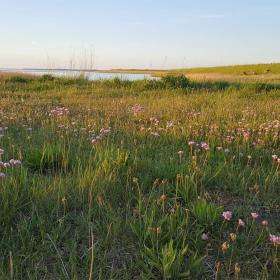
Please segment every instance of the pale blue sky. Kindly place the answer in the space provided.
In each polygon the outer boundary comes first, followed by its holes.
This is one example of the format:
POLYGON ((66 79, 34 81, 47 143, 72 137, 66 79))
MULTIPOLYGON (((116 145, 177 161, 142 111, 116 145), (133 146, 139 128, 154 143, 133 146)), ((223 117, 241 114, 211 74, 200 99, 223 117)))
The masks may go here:
POLYGON ((70 63, 76 67, 89 67, 92 63, 94 68, 171 68, 267 62, 280 62, 280 0, 98 0, 12 0, 6 1, 0 0, 0 67, 69 67, 70 63))

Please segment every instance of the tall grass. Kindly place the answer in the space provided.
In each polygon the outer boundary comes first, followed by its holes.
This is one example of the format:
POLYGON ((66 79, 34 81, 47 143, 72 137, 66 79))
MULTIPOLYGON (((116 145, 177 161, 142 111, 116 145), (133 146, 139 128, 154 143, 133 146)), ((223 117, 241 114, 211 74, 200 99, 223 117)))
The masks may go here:
POLYGON ((278 279, 280 274, 279 264, 279 244, 270 241, 270 234, 278 236, 280 145, 279 95, 280 90, 277 85, 253 83, 194 82, 182 77, 166 77, 160 80, 126 81, 117 79, 108 81, 89 81, 83 78, 54 78, 50 76, 36 77, 0 77, 0 148, 4 150, 0 160, 5 164, 11 159, 21 160, 21 165, 5 167, 1 164, 0 172, 5 174, 5 178, 0 177, 0 279, 233 279, 278 279), (233 212, 230 220, 225 220, 221 214, 226 211, 233 212), (259 214, 257 220, 250 215, 253 211, 259 214), (244 227, 237 223, 240 218, 244 223, 244 227))

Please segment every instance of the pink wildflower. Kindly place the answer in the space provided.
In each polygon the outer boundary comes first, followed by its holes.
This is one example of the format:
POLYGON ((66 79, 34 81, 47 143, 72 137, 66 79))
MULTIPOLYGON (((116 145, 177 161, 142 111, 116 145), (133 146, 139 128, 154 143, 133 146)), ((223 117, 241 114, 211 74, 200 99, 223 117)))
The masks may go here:
POLYGON ((16 160, 12 159, 9 161, 9 164, 13 166, 20 165, 21 165, 21 161, 20 160, 16 160))
POLYGON ((135 104, 131 109, 134 114, 140 113, 144 112, 144 107, 143 106, 139 104, 135 104))
POLYGON ((193 141, 188 141, 188 145, 191 146, 192 146, 196 143, 193 141))
POLYGON ((230 221, 232 217, 232 212, 228 211, 224 212, 223 212, 222 216, 223 216, 225 220, 230 221))
POLYGON ((201 148, 205 150, 205 151, 209 151, 209 147, 207 143, 203 142, 201 144, 201 148))
POLYGON ((270 241, 275 245, 278 244, 276 245, 280 245, 280 236, 278 236, 270 234, 269 237, 270 241))
POLYGON ((56 107, 50 111, 49 116, 56 117, 60 117, 69 113, 69 112, 68 108, 64 107, 56 107))
POLYGON ((252 214, 251 212, 251 215, 254 220, 258 218, 259 215, 258 214, 253 212, 252 214))

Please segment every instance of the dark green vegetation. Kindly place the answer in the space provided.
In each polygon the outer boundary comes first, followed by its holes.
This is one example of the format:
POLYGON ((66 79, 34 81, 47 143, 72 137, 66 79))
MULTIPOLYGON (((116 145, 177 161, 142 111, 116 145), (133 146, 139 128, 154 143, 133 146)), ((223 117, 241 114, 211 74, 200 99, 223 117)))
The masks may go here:
POLYGON ((278 84, 213 82, 196 83, 183 77, 166 77, 161 80, 132 82, 119 80, 90 82, 82 78, 70 79, 59 79, 48 76, 37 78, 33 77, 1 76, 0 81, 1 108, 0 113, 0 148, 4 150, 1 160, 5 162, 12 158, 21 160, 23 165, 8 168, 2 167, 0 171, 6 174, 6 178, 0 178, 0 279, 216 279, 246 278, 251 279, 278 279, 280 275, 279 245, 271 243, 268 234, 279 235, 280 178, 277 157, 272 160, 272 154, 280 157, 279 132, 280 128, 279 99, 280 90, 278 84), (232 211, 233 217, 226 222, 222 216, 223 211, 232 211), (238 225, 238 218, 246 222, 244 227, 238 225), (252 219, 251 212, 259 213, 257 219, 252 219))

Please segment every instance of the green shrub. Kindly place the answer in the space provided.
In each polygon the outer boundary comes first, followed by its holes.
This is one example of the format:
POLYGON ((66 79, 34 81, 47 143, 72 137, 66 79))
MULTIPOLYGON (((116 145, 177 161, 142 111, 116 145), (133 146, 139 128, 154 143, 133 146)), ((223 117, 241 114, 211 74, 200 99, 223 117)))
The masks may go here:
POLYGON ((41 81, 54 81, 55 79, 55 77, 49 74, 45 74, 43 75, 38 79, 41 81))
POLYGON ((185 77, 184 75, 176 76, 169 75, 167 76, 163 76, 161 80, 165 88, 180 89, 184 89, 190 86, 190 80, 185 77))
POLYGON ((32 80, 31 78, 22 76, 13 76, 9 78, 8 81, 12 83, 20 83, 25 84, 31 82, 32 80))

